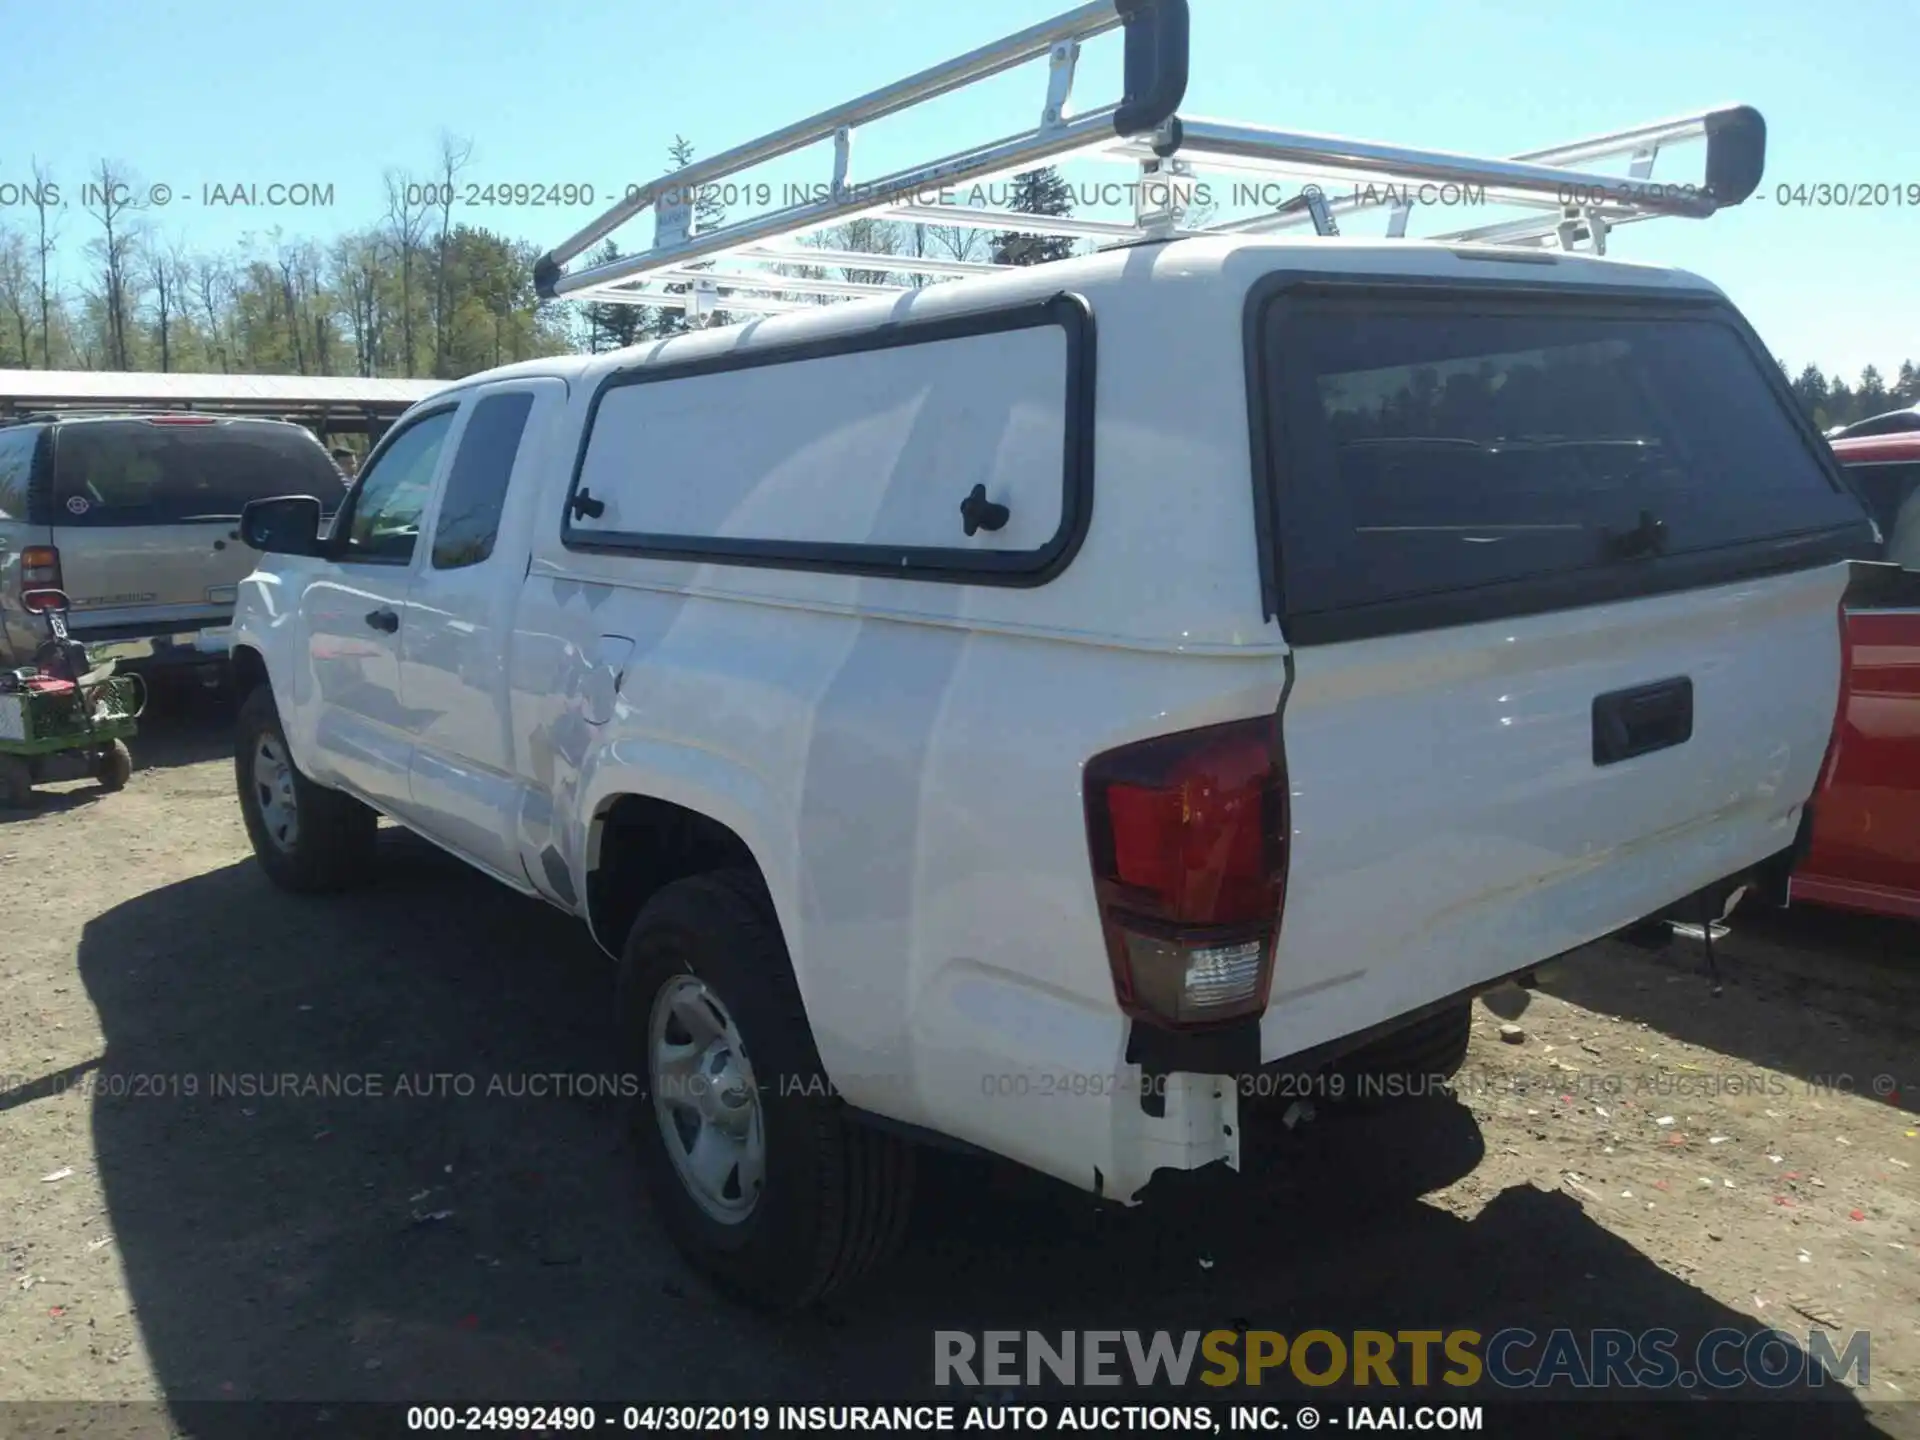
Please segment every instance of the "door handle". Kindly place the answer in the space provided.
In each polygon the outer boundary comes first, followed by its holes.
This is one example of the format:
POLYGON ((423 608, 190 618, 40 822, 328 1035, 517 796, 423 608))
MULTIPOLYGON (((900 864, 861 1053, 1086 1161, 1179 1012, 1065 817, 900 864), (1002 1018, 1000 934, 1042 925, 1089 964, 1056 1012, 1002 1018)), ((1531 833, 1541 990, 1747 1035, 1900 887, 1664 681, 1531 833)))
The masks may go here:
POLYGON ((377 609, 366 614, 366 623, 373 628, 390 634, 396 632, 399 627, 399 615, 391 610, 377 609))
POLYGON ((1664 681, 1598 696, 1592 702, 1592 756, 1595 766, 1608 765, 1686 743, 1692 738, 1694 715, 1691 677, 1681 676, 1664 681))

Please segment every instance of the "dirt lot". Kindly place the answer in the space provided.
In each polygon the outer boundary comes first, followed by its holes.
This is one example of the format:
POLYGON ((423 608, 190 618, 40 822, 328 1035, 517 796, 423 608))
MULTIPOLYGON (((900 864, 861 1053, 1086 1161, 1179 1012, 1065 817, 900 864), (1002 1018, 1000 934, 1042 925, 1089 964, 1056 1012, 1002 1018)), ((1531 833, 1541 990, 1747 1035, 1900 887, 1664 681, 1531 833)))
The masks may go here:
POLYGON ((151 721, 127 792, 102 798, 83 785, 50 794, 38 813, 0 812, 0 1399, 879 1399, 927 1389, 934 1328, 1330 1328, 1668 1327, 1692 1339, 1720 1325, 1872 1332, 1870 1389, 1831 1388, 1814 1433, 1920 1433, 1920 930, 1811 912, 1737 920, 1722 950, 1727 988, 1713 999, 1692 946, 1659 956, 1599 945, 1483 1002, 1459 1097, 1278 1133, 1238 1184, 1185 1183, 1131 1213, 1006 1168, 946 1156, 928 1160, 909 1253, 882 1280, 819 1324, 781 1326, 738 1314, 686 1271, 653 1227, 622 1141, 617 1103, 535 1078, 611 1074, 610 973, 579 927, 399 833, 386 834, 380 882, 349 900, 301 902, 272 891, 252 862, 232 798, 225 715, 208 707, 151 721), (380 1098, 213 1094, 214 1077, 380 1076, 380 1098), (520 1077, 521 1097, 485 1094, 490 1077, 520 1077), (1503 1015, 1525 1029, 1518 1045, 1498 1038, 1503 1015))

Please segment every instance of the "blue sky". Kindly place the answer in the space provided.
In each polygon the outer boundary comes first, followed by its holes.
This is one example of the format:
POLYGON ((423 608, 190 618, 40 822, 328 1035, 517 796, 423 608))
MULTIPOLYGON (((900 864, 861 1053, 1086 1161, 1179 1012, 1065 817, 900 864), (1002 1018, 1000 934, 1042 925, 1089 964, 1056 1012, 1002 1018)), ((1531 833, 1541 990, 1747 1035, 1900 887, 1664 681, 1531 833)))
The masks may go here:
MULTIPOLYGON (((964 5, 838 0, 807 6, 763 0, 577 0, 551 7, 478 0, 339 0, 304 8, 183 0, 133 7, 118 0, 11 6, 0 105, 0 201, 39 157, 67 189, 104 155, 175 196, 145 218, 158 235, 192 250, 271 230, 323 238, 379 214, 386 166, 428 173, 443 130, 474 142, 466 180, 614 186, 653 179, 676 131, 706 154, 1067 8, 1063 0, 971 0, 964 5), (331 183, 331 209, 221 207, 198 199, 205 184, 331 183)), ((1697 269, 1726 288, 1778 355, 1846 371, 1920 357, 1920 205, 1824 210, 1777 204, 1774 187, 1836 181, 1920 185, 1914 58, 1920 0, 1852 0, 1833 8, 1777 0, 1612 0, 1600 5, 1371 0, 1335 5, 1275 0, 1195 0, 1189 113, 1489 153, 1510 153, 1728 101, 1755 104, 1769 121, 1768 167, 1759 197, 1706 223, 1668 219, 1619 232, 1614 254, 1697 269)), ((1038 113, 1045 75, 1035 66, 865 131, 855 141, 855 179, 1017 129, 1038 113)), ((593 213, 574 209, 479 208, 460 217, 549 244, 593 213)), ((1091 107, 1118 91, 1118 37, 1088 48, 1074 98, 1091 107)), ((828 159, 823 150, 763 173, 771 181, 825 182, 828 159)), ((75 209, 63 224, 71 276, 94 223, 75 209)), ((1663 156, 1656 178, 1699 179, 1697 148, 1663 156)), ((645 219, 620 238, 632 249, 652 233, 645 219)), ((25 224, 27 211, 0 207, 0 224, 25 224)))

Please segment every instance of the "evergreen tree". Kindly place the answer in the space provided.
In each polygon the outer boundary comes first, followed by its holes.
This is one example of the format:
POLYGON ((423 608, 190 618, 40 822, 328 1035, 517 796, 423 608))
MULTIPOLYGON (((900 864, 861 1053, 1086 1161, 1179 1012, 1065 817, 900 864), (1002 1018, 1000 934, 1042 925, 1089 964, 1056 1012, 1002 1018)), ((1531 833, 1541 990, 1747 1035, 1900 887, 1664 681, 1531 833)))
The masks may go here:
POLYGON ((1892 408, 1883 378, 1876 366, 1869 364, 1862 370, 1859 386, 1855 393, 1861 418, 1883 413, 1892 408))
POLYGON ((1836 372, 1830 379, 1828 387, 1829 400, 1826 426, 1851 423, 1855 419, 1861 418, 1854 393, 1843 377, 1836 372))
MULTIPOLYGON (((1073 199, 1071 187, 1052 165, 1020 174, 1014 181, 1010 208, 1029 215, 1068 216, 1072 215, 1073 199)), ((996 237, 991 258, 998 264, 1031 265, 1065 258, 1072 254, 1074 242, 1070 237, 1036 235, 1016 232, 1003 232, 996 237)))
MULTIPOLYGON (((654 307, 607 301, 587 301, 583 308, 588 353, 601 353, 634 345, 657 332, 658 315, 654 307)), ((622 255, 613 240, 609 239, 591 256, 591 263, 597 265, 618 259, 622 255)))
POLYGON ((1828 383, 1825 376, 1816 365, 1808 364, 1792 382, 1792 389, 1809 419, 1817 426, 1825 426, 1829 399, 1828 383))
POLYGON ((1900 365, 1893 394, 1897 403, 1907 405, 1920 404, 1920 371, 1917 371, 1913 361, 1905 360, 1900 365))
MULTIPOLYGON (((726 218, 725 208, 711 185, 699 185, 692 196, 671 196, 676 200, 692 202, 692 234, 696 236, 724 225, 726 218)), ((678 306, 665 306, 654 310, 649 334, 663 337, 681 333, 692 327, 686 314, 678 306)), ((669 158, 673 171, 683 170, 693 161, 695 152, 691 142, 677 135, 669 147, 669 158)), ((698 323, 702 325, 725 325, 730 317, 717 309, 711 316, 698 323)), ((673 283, 663 287, 668 293, 685 294, 693 288, 688 283, 673 283)), ((687 268, 711 269, 711 262, 701 262, 687 268)))

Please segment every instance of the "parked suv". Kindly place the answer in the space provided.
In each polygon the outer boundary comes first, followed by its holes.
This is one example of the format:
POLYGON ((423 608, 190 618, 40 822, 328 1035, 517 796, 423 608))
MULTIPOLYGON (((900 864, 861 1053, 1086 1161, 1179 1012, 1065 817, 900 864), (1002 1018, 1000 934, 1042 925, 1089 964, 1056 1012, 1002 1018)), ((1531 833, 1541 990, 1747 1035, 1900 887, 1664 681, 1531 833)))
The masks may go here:
POLYGON ((72 600, 69 627, 96 660, 113 658, 134 667, 224 661, 237 583, 252 566, 254 554, 239 541, 238 519, 248 500, 304 492, 332 511, 345 493, 345 480, 317 439, 307 429, 282 421, 173 414, 30 418, 0 427, 0 665, 24 663, 44 637, 44 622, 21 606, 22 591, 43 587, 63 589, 72 600))

